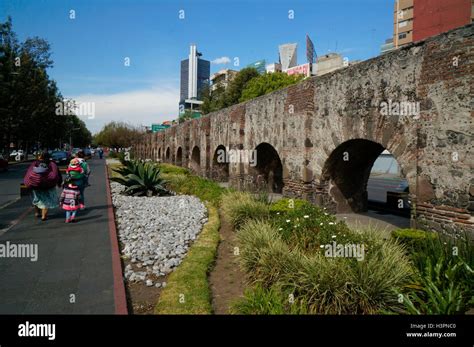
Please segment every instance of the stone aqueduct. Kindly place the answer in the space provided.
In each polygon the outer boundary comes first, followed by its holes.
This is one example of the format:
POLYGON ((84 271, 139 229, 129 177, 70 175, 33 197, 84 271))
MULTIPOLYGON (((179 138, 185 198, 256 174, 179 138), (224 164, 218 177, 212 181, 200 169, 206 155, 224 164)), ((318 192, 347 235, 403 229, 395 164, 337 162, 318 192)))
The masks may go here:
POLYGON ((191 168, 200 175, 227 182, 232 186, 241 189, 255 186, 262 177, 285 196, 307 199, 334 212, 363 211, 367 208, 367 181, 374 161, 384 149, 389 150, 397 160, 408 183, 412 202, 412 221, 416 221, 418 227, 453 233, 465 230, 474 236, 474 184, 473 165, 474 26, 469 25, 320 77, 309 78, 298 84, 172 127, 162 132, 144 135, 133 146, 134 153, 138 158, 158 160, 191 168), (217 148, 257 150, 257 166, 246 163, 221 164, 216 161, 217 148), (397 103, 412 102, 419 106, 419 114, 397 116, 395 107, 388 116, 381 106, 385 102, 397 103))

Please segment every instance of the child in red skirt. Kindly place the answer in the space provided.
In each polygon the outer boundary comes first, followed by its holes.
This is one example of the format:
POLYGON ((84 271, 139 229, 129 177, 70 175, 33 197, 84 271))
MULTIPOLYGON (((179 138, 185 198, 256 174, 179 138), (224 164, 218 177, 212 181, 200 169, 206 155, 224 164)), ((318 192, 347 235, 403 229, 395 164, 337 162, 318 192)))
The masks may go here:
POLYGON ((76 213, 80 206, 80 191, 78 186, 74 184, 74 181, 68 180, 65 185, 60 197, 60 205, 62 209, 66 211, 66 223, 75 222, 76 213))

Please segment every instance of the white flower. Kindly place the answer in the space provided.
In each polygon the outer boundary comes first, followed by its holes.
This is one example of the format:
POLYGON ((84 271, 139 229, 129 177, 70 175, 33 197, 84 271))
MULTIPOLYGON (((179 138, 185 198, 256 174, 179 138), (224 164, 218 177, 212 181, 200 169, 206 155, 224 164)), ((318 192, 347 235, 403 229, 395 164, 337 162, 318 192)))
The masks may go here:
POLYGON ((330 225, 334 225, 336 223, 331 222, 327 223, 330 225))
POLYGON ((309 218, 309 215, 304 215, 304 218, 309 218))
POLYGON ((320 245, 320 248, 324 248, 324 245, 320 245))
POLYGON ((275 213, 278 215, 281 213, 279 212, 275 213))
POLYGON ((327 215, 329 214, 325 212, 324 215, 328 216, 327 215))
POLYGON ((332 235, 332 238, 336 238, 336 235, 332 235))
POLYGON ((289 221, 291 220, 286 220, 287 223, 291 222, 289 221))
POLYGON ((320 225, 321 226, 324 224, 321 222, 320 225))
POLYGON ((280 231, 284 229, 280 228, 278 230, 280 231))

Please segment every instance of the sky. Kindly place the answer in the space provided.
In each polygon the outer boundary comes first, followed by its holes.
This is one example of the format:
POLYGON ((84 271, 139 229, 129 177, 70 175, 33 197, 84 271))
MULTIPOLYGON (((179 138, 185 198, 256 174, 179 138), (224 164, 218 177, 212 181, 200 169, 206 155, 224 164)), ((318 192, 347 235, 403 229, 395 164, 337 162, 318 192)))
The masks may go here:
POLYGON ((306 63, 305 42, 306 33, 312 38, 317 56, 336 51, 351 60, 364 60, 378 55, 383 42, 392 36, 393 0, 195 0, 189 1, 159 0, 2 0, 0 7, 0 22, 12 16, 14 30, 21 41, 36 35, 50 42, 54 66, 47 72, 57 83, 63 96, 81 102, 95 102, 95 117, 82 117, 91 132, 96 133, 105 124, 113 120, 126 122, 136 125, 147 125, 177 118, 179 97, 180 61, 187 58, 190 44, 195 43, 203 59, 211 60, 211 74, 223 68, 240 69, 257 60, 265 59, 267 63, 278 62, 278 44, 297 42, 298 46, 298 64, 306 63), (234 66, 237 57, 239 66, 234 66))

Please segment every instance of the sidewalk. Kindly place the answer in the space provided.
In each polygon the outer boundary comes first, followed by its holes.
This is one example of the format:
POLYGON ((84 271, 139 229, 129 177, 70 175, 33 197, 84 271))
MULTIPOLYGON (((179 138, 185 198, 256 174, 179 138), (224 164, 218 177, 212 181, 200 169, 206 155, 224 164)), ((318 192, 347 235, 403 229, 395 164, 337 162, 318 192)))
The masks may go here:
POLYGON ((0 257, 0 314, 104 314, 125 313, 126 307, 120 269, 116 266, 119 262, 115 236, 109 225, 110 206, 108 201, 105 172, 105 160, 92 160, 90 162, 92 173, 90 180, 91 186, 86 188, 85 195, 87 210, 78 212, 78 222, 73 224, 64 224, 64 212, 58 208, 50 212, 48 221, 44 222, 34 217, 29 198, 25 197, 1 210, 0 211, 0 245, 5 245, 8 240, 12 244, 32 244, 38 246, 38 260, 34 262, 27 258, 0 257))

